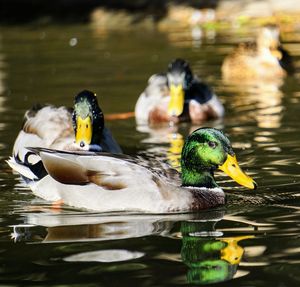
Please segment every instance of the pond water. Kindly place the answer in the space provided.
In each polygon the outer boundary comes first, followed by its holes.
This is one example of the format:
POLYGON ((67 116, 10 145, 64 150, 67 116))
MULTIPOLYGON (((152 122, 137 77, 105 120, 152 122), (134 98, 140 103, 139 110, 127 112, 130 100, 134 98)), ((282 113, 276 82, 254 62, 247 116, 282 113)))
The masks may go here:
MULTIPOLYGON (((161 33, 153 30, 109 31, 100 30, 87 26, 74 25, 56 26, 52 25, 43 27, 28 26, 22 27, 14 26, 0 27, 0 147, 1 151, 0 172, 1 195, 0 202, 0 286, 133 286, 179 286, 200 285, 219 282, 219 286, 300 286, 300 207, 299 154, 300 74, 297 70, 300 66, 299 33, 285 34, 284 45, 293 55, 297 72, 285 79, 283 83, 259 84, 254 85, 225 83, 221 80, 220 66, 224 57, 237 42, 249 39, 249 31, 218 33, 211 31, 202 39, 192 40, 189 31, 176 31, 161 33), (21 126, 24 112, 36 102, 71 106, 74 95, 84 88, 95 91, 105 114, 133 111, 134 105, 151 74, 165 70, 169 60, 181 56, 189 61, 195 73, 214 88, 225 106, 226 114, 224 120, 204 124, 223 129, 229 136, 241 164, 257 181, 259 188, 254 191, 245 191, 221 174, 217 175, 218 182, 227 192, 228 202, 226 206, 205 212, 167 215, 103 214, 88 212, 64 207, 60 210, 53 210, 49 203, 35 197, 10 170, 5 161, 10 156, 14 140, 21 126)), ((125 120, 110 121, 106 122, 126 154, 139 154, 168 159, 176 166, 181 135, 184 139, 196 127, 183 123, 176 130, 167 128, 155 129, 136 128, 133 118, 125 120)))

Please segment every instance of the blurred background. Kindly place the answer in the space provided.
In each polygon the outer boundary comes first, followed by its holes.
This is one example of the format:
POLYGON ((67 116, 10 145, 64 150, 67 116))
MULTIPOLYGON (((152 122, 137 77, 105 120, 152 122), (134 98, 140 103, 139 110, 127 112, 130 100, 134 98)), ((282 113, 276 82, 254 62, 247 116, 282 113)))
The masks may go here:
MULTIPOLYGON (((158 22, 168 15, 171 6, 179 6, 190 7, 196 9, 203 9, 210 8, 221 14, 223 19, 231 19, 241 17, 239 16, 257 18, 271 16, 278 14, 295 15, 299 10, 295 1, 291 0, 284 1, 272 0, 256 0, 252 1, 248 0, 193 0, 195 1, 183 0, 174 1, 166 0, 159 1, 141 0, 134 1, 120 0, 105 1, 93 0, 73 0, 58 0, 43 2, 36 0, 3 0, 1 3, 1 10, 0 14, 2 22, 28 22, 36 20, 51 21, 51 20, 62 21, 88 22, 92 13, 96 9, 108 9, 115 12, 119 10, 132 14, 148 16, 152 18, 153 22, 158 22)), ((144 20, 141 16, 140 21, 144 20)))

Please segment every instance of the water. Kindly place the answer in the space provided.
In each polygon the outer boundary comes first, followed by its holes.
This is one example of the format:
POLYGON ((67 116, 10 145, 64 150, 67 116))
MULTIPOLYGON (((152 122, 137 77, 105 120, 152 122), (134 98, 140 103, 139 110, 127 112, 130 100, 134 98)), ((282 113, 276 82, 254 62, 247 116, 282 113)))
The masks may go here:
MULTIPOLYGON (((165 33, 141 30, 122 32, 97 30, 88 26, 65 26, 28 27, 0 27, 0 147, 1 151, 0 246, 0 285, 5 286, 141 286, 186 286, 220 282, 218 286, 299 286, 300 249, 299 152, 299 114, 300 110, 299 71, 279 85, 275 82, 268 85, 233 85, 221 81, 220 66, 223 58, 237 42, 249 38, 249 34, 209 33, 204 39, 192 40, 189 32, 180 31, 165 33), (152 73, 164 70, 170 60, 175 57, 183 57, 189 61, 194 71, 213 87, 225 105, 226 115, 223 121, 211 122, 205 124, 223 129, 229 135, 240 162, 259 184, 258 191, 244 191, 222 174, 217 175, 218 182, 228 190, 228 204, 215 210, 193 214, 161 215, 115 214, 101 214, 85 212, 66 207, 60 210, 51 209, 49 203, 34 197, 31 193, 10 170, 5 161, 11 153, 13 142, 21 126, 24 112, 35 103, 51 103, 57 105, 72 105, 73 95, 86 88, 96 92, 105 114, 132 111, 137 98, 152 73)), ((167 158, 176 166, 181 142, 196 126, 184 124, 175 129, 163 128, 156 130, 136 128, 134 119, 106 122, 127 154, 141 154, 167 158), (177 139, 171 136, 177 132, 177 139)), ((299 33, 285 34, 285 46, 293 55, 296 67, 300 67, 299 33)))

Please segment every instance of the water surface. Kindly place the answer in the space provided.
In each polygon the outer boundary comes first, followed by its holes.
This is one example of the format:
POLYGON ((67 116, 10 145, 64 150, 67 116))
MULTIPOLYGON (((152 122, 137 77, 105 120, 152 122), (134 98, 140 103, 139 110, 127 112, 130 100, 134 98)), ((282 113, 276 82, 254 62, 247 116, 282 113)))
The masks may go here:
MULTIPOLYGON (((220 71, 221 61, 236 43, 250 37, 251 33, 216 33, 209 31, 203 39, 192 39, 190 32, 180 31, 161 33, 153 30, 115 31, 98 30, 88 26, 52 26, 43 27, 27 26, 0 27, 0 147, 1 151, 0 174, 1 193, 0 202, 0 283, 4 286, 133 286, 179 286, 197 285, 221 282, 221 286, 299 286, 300 249, 299 150, 299 117, 300 109, 299 72, 280 83, 260 83, 236 85, 222 82, 220 71), (245 191, 221 174, 216 175, 220 184, 228 193, 228 204, 215 210, 193 214, 149 215, 127 214, 101 214, 77 210, 67 207, 54 211, 48 203, 35 197, 10 170, 4 160, 10 156, 14 140, 21 126, 24 112, 35 103, 46 103, 71 106, 74 95, 85 88, 96 92, 105 114, 133 111, 135 103, 151 74, 165 70, 169 60, 181 56, 189 61, 195 73, 212 86, 225 105, 226 113, 224 120, 204 124, 223 129, 229 136, 241 164, 255 179, 259 185, 258 191, 245 191)), ((196 127, 185 123, 174 129, 166 127, 158 129, 137 128, 133 119, 106 122, 125 152, 132 155, 150 155, 168 160, 176 166, 178 162, 178 153, 183 140, 196 127)), ((300 66, 299 34, 286 34, 284 44, 294 57, 296 68, 300 66)))

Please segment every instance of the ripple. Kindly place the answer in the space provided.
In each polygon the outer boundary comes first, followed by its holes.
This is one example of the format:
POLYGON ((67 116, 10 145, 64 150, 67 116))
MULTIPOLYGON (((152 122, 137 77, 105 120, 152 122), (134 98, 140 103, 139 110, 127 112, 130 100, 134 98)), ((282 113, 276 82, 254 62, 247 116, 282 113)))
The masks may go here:
POLYGON ((145 253, 133 251, 123 250, 109 249, 111 250, 102 250, 98 251, 84 252, 65 257, 65 258, 62 259, 67 262, 102 262, 104 263, 119 262, 132 260, 143 257, 145 253))

